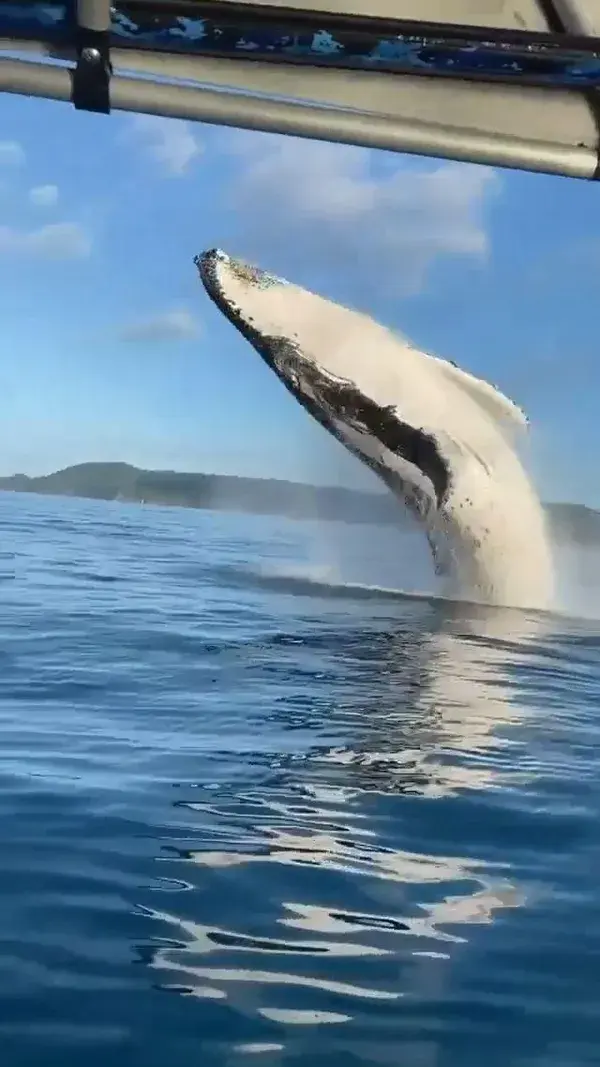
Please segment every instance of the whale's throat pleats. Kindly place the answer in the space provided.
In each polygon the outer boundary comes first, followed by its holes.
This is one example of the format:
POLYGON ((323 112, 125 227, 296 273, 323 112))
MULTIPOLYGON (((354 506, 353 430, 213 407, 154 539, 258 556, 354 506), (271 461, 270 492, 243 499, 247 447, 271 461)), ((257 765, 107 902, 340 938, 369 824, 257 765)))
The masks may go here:
POLYGON ((381 407, 363 394, 350 383, 330 383, 324 378, 315 387, 316 398, 329 413, 331 418, 375 439, 389 453, 418 469, 432 484, 438 508, 442 506, 448 492, 450 481, 448 467, 438 448, 434 437, 420 429, 409 425, 398 417, 393 406, 381 407))

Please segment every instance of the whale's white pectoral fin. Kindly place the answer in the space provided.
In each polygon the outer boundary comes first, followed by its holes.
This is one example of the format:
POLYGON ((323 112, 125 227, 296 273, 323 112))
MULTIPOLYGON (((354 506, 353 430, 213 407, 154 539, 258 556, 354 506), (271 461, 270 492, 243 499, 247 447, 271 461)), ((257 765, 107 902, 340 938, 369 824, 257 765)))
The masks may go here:
POLYGON ((529 421, 524 411, 497 388, 489 383, 463 370, 454 364, 435 356, 431 356, 453 385, 459 388, 473 400, 493 419, 502 423, 507 429, 526 430, 529 426, 529 421))

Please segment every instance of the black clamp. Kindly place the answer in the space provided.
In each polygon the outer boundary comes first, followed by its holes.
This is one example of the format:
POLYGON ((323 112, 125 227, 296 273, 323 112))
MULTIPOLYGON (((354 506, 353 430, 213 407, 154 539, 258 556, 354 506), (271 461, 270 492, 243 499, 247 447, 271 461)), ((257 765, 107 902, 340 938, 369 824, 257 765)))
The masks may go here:
POLYGON ((110 58, 110 31, 106 30, 99 31, 77 26, 75 43, 77 60, 72 76, 72 103, 76 109, 91 112, 110 114, 110 81, 112 73, 112 66, 110 58))

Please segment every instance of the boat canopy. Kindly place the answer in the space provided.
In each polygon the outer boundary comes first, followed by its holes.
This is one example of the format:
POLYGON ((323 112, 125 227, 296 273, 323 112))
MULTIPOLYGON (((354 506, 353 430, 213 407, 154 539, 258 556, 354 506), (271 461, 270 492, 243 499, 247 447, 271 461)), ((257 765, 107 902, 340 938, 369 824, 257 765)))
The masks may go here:
POLYGON ((600 177, 600 0, 292 0, 285 6, 265 0, 0 0, 0 87, 2 91, 72 102, 75 108, 109 114, 113 110, 131 111, 417 154, 592 179, 600 177))

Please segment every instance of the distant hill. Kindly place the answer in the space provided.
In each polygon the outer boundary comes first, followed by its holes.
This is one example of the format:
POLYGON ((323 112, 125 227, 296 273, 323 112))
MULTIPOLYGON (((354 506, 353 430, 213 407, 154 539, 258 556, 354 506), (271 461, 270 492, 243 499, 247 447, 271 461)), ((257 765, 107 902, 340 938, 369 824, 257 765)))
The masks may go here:
MULTIPOLYGON (((278 515, 298 519, 318 519, 357 523, 399 524, 411 521, 404 509, 390 494, 355 491, 338 487, 320 487, 288 481, 169 471, 142 470, 125 463, 84 463, 45 476, 34 477, 18 474, 0 479, 0 490, 18 492, 140 502, 174 506, 278 515)), ((600 513, 582 505, 555 503, 545 505, 556 539, 600 546, 600 513)))

